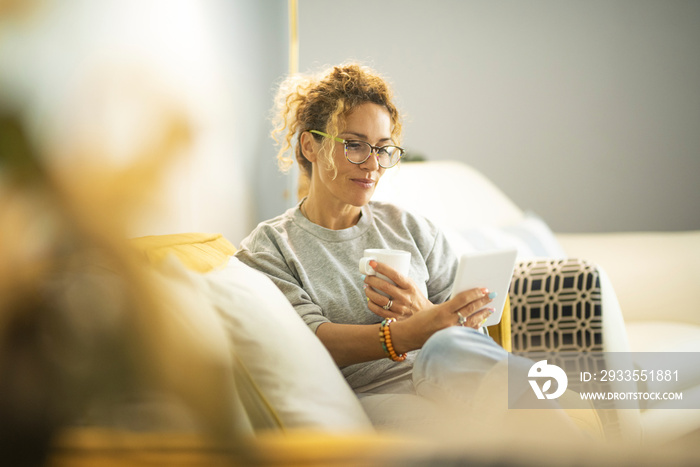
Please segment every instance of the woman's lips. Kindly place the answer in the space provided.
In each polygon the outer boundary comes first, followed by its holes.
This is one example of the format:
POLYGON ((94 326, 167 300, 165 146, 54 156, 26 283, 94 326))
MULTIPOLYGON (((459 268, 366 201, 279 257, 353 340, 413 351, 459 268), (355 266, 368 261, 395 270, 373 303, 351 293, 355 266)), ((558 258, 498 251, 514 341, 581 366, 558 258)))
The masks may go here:
POLYGON ((372 188, 375 184, 377 182, 373 181, 375 180, 362 178, 360 179, 352 179, 353 182, 359 185, 364 188, 372 188))

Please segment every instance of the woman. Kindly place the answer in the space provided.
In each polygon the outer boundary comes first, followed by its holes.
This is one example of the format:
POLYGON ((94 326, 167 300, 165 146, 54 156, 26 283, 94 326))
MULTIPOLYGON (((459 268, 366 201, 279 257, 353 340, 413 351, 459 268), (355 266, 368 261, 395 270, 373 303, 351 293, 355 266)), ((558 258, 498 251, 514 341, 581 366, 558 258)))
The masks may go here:
POLYGON ((367 68, 353 65, 335 67, 319 78, 290 78, 281 86, 278 98, 277 127, 273 135, 284 133, 284 143, 277 157, 286 168, 293 162, 286 154, 293 148, 300 168, 309 178, 308 195, 295 207, 276 218, 260 224, 242 244, 236 256, 243 262, 267 274, 284 293, 300 315, 324 344, 355 392, 415 392, 418 380, 425 381, 425 374, 413 375, 413 366, 430 369, 436 368, 428 354, 416 363, 418 352, 432 336, 434 354, 452 348, 452 341, 471 355, 461 361, 468 362, 468 368, 449 371, 481 373, 506 357, 507 353, 492 340, 477 330, 493 310, 483 308, 494 296, 484 289, 468 290, 448 300, 458 261, 441 232, 429 221, 388 204, 371 201, 372 194, 385 171, 395 167, 404 151, 400 147, 401 123, 389 88, 383 79, 367 68), (383 263, 370 263, 375 270, 393 280, 396 286, 374 276, 362 277, 356 268, 365 248, 388 248, 406 250, 411 253, 410 273, 405 277, 383 263), (390 299, 372 289, 384 291, 390 299))

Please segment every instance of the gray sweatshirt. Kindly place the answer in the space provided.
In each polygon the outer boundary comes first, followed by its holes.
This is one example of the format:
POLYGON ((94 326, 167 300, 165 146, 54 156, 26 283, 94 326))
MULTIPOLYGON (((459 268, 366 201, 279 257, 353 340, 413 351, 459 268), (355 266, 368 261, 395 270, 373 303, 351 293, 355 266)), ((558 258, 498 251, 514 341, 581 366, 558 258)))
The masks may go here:
MULTIPOLYGON (((355 226, 342 230, 330 230, 314 224, 304 217, 297 205, 276 218, 260 223, 242 243, 236 255, 241 261, 269 276, 284 294, 308 326, 315 332, 319 325, 328 322, 343 324, 378 324, 383 319, 369 310, 363 288, 364 283, 358 268, 358 262, 366 248, 386 248, 408 250, 412 255, 409 275, 431 302, 439 304, 448 298, 457 267, 457 258, 438 228, 426 219, 387 203, 371 202, 362 209, 361 218, 355 226)), ((413 351, 404 362, 394 362, 387 358, 348 366, 341 369, 350 386, 360 393, 410 374, 417 350, 413 351)))

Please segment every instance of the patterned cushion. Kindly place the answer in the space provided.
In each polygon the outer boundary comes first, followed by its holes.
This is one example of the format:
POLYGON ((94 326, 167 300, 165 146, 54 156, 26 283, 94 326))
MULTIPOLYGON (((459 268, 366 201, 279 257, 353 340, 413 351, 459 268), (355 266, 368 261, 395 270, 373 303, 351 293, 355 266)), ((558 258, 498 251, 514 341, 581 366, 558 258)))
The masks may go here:
POLYGON ((522 262, 516 265, 509 293, 512 313, 512 335, 513 351, 519 352, 556 351, 561 352, 602 351, 602 314, 600 281, 596 267, 586 261, 575 259, 554 260, 549 258, 522 262))

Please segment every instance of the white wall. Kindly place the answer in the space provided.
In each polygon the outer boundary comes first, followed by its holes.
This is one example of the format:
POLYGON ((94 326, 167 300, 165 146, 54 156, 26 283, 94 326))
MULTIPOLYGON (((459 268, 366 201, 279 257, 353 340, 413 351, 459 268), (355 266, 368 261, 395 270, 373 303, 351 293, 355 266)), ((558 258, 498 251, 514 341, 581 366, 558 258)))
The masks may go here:
POLYGON ((406 113, 405 146, 432 159, 459 159, 471 164, 492 179, 523 208, 533 210, 559 232, 700 229, 700 1, 646 0, 355 0, 351 2, 300 0, 300 70, 356 59, 375 67, 393 81, 402 108, 406 113))

